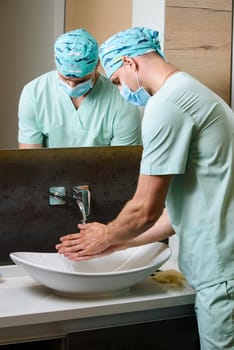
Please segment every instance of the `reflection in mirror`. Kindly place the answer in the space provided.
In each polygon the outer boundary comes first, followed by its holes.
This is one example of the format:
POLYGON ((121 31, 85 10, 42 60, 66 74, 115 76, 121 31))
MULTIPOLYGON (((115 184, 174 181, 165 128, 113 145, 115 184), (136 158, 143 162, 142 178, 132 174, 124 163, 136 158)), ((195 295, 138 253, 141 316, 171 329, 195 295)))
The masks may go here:
MULTIPOLYGON (((118 90, 105 76, 99 73, 98 44, 96 38, 85 29, 76 29, 68 31, 57 38, 54 45, 54 55, 56 70, 45 73, 32 81, 25 86, 20 97, 19 106, 19 138, 20 148, 36 148, 44 146, 49 147, 71 147, 136 145, 141 143, 141 119, 139 109, 123 99, 118 90)), ((78 2, 77 12, 81 13, 81 9, 78 2)), ((66 3, 66 8, 73 4, 66 3)), ((95 3, 93 2, 92 11, 95 3)))
POLYGON ((75 29, 59 36, 56 40, 54 46, 54 55, 56 70, 47 72, 28 83, 24 88, 21 94, 19 104, 19 138, 20 148, 38 148, 43 146, 55 148, 62 147, 125 146, 141 144, 141 120, 140 113, 137 107, 130 103, 126 102, 120 94, 117 87, 106 77, 98 72, 99 59, 98 54, 98 44, 95 38, 85 29, 75 29))
MULTIPOLYGON (((87 0, 86 2, 77 0, 31 0, 29 5, 28 0, 21 0, 20 5, 14 0, 0 2, 1 29, 0 40, 3 43, 8 42, 7 49, 3 51, 3 63, 0 68, 2 80, 5 82, 4 86, 1 90, 2 102, 2 109, 0 135, 0 149, 11 148, 18 148, 17 133, 18 135, 18 125, 17 121, 18 111, 18 104, 22 88, 33 79, 48 71, 55 69, 53 53, 53 45, 55 40, 61 33, 77 28, 77 23, 79 23, 79 27, 87 28, 95 38, 97 37, 99 43, 105 39, 114 32, 123 29, 132 25, 144 25, 152 23, 151 14, 152 9, 158 14, 158 18, 164 18, 158 10, 158 3, 164 4, 164 0, 159 0, 156 5, 154 0, 148 0, 149 8, 146 10, 142 0, 101 1, 87 0), (106 18, 105 25, 102 18, 106 18), (65 17, 64 14, 64 8, 66 8, 65 17), (100 29, 102 32, 102 38, 100 35, 100 29), (65 30, 64 27, 64 16, 65 18, 65 30), (120 16, 115 15, 121 12, 120 16), (144 11, 141 10, 143 5, 144 11), (9 31, 9 23, 11 24, 9 31)), ((158 19, 154 15, 154 22, 158 19)))

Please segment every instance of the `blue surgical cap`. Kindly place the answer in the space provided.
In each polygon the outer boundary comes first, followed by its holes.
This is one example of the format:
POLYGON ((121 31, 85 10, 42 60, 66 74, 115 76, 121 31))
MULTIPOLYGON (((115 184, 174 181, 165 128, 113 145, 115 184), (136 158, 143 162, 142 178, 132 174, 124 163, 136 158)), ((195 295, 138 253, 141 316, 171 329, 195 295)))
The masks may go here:
POLYGON ((99 56, 103 67, 105 71, 107 76, 110 77, 123 63, 122 58, 125 56, 134 57, 142 55, 151 52, 156 51, 161 57, 165 59, 165 57, 161 49, 159 38, 159 32, 154 30, 142 27, 134 27, 129 29, 122 31, 112 36, 101 45, 99 49, 99 56))
POLYGON ((78 29, 66 33, 61 35, 55 42, 54 46, 55 56, 55 61, 57 70, 64 76, 79 77, 83 77, 94 71, 95 68, 98 63, 98 45, 95 39, 84 29, 78 29))

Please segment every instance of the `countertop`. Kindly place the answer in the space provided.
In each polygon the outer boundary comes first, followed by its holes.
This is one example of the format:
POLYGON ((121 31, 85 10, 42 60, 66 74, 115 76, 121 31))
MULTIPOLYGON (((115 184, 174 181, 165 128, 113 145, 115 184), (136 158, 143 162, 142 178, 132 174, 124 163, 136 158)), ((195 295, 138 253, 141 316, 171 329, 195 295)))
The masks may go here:
MULTIPOLYGON (((0 274, 2 273, 0 280, 0 344, 4 344, 12 342, 63 337, 66 333, 80 330, 128 324, 172 317, 182 317, 193 313, 194 298, 195 296, 194 290, 187 284, 180 288, 175 288, 154 282, 151 277, 148 278, 133 287, 125 294, 103 298, 71 298, 59 296, 45 287, 35 281, 20 268, 14 265, 0 266, 0 274)), ((166 262, 165 266, 171 267, 166 262)))

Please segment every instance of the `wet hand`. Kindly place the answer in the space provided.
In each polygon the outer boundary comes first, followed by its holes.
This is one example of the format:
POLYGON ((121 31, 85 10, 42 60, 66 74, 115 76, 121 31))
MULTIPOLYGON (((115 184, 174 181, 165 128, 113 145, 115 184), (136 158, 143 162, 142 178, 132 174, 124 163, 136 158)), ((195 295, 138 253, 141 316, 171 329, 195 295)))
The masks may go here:
POLYGON ((79 224, 78 227, 81 232, 65 235, 60 238, 60 243, 56 245, 58 253, 62 254, 70 259, 78 261, 92 258, 103 255, 108 254, 114 250, 112 249, 109 240, 108 230, 106 225, 99 223, 96 222, 88 224, 79 224))

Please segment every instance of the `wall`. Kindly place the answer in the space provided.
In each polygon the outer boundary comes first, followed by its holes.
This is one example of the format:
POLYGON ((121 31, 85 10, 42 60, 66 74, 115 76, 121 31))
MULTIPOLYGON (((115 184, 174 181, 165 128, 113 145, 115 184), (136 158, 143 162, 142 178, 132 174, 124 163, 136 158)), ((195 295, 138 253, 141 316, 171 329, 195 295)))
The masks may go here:
POLYGON ((18 102, 20 93, 25 83, 31 80, 35 77, 49 70, 54 69, 53 48, 53 44, 56 37, 63 32, 64 18, 64 0, 0 0, 0 36, 1 58, 0 70, 1 82, 0 90, 1 98, 1 114, 0 137, 0 149, 11 148, 18 148, 17 135, 18 131, 17 120, 18 102))
POLYGON ((48 191, 51 186, 65 186, 67 190, 67 195, 72 195, 71 190, 73 185, 88 184, 91 192, 91 211, 88 221, 95 221, 108 222, 116 216, 124 204, 132 195, 135 191, 138 176, 141 153, 141 147, 135 146, 115 147, 77 148, 33 150, 6 150, 0 152, 0 264, 9 263, 9 253, 13 251, 55 251, 54 247, 61 235, 65 233, 77 232, 77 224, 81 218, 80 211, 76 205, 50 206, 48 191))
POLYGON ((162 38, 163 40, 164 24, 165 0, 104 0, 66 0, 65 21, 65 29, 66 31, 74 29, 78 27, 84 27, 93 35, 94 35, 98 42, 100 44, 110 36, 115 33, 133 26, 147 26, 159 30, 162 34, 162 38))
POLYGON ((164 46, 164 42, 165 22, 165 18, 166 0, 132 0, 132 26, 143 26, 151 28, 159 31, 160 35, 161 45, 163 49, 164 46))
POLYGON ((232 0, 204 0, 200 1, 196 0, 166 0, 166 7, 165 30, 165 51, 168 59, 179 68, 190 73, 207 85, 225 100, 229 105, 231 102, 231 80, 232 48, 232 0))
MULTIPOLYGON (((76 28, 83 27, 87 29, 96 39, 99 44, 101 44, 109 37, 113 34, 121 30, 123 30, 133 26, 148 26, 161 32, 161 41, 163 47, 164 33, 164 20, 165 0, 157 0, 157 2, 153 0, 75 0, 66 0, 65 15, 65 32, 76 28)), ((103 74, 104 72, 100 65, 99 69, 103 74)))
POLYGON ((100 44, 108 37, 113 33, 131 26, 132 10, 132 0, 66 0, 65 17, 65 31, 84 27, 95 37, 99 44, 100 44))

